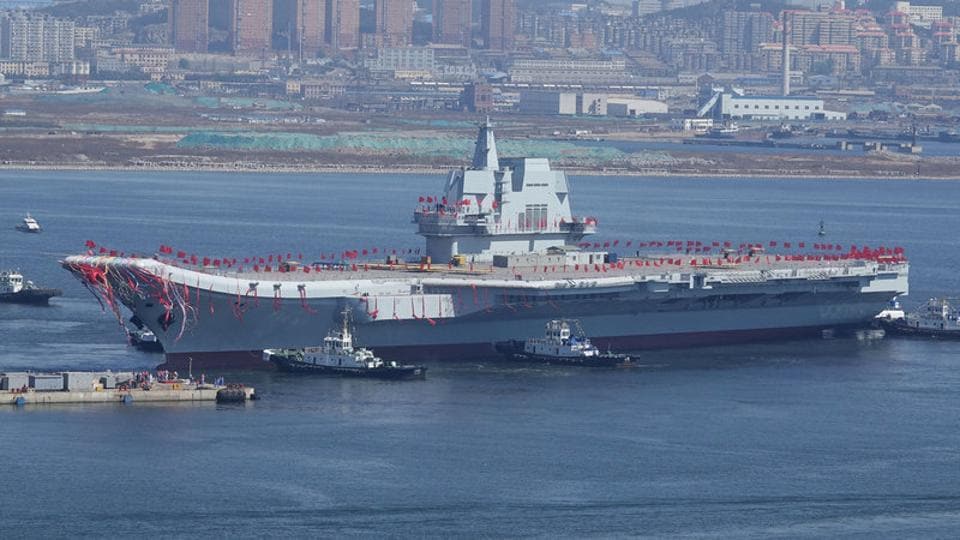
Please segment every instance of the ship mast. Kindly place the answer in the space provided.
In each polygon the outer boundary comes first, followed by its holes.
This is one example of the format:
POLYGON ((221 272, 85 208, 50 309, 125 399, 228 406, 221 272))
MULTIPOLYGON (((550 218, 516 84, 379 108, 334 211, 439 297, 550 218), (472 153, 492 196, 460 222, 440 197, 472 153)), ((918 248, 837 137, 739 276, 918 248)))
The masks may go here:
POLYGON ((487 117, 485 123, 480 127, 477 140, 475 147, 475 152, 472 164, 472 170, 491 170, 496 171, 500 169, 499 160, 493 129, 489 117, 487 117))

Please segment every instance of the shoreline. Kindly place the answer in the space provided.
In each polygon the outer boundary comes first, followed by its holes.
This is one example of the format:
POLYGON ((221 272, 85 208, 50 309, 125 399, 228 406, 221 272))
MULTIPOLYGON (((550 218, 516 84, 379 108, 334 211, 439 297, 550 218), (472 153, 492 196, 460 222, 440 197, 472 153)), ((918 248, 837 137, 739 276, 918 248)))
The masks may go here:
MULTIPOLYGON (((294 174, 327 174, 332 173, 363 174, 445 174, 456 166, 396 166, 392 167, 349 165, 339 166, 299 166, 226 164, 189 166, 90 164, 8 164, 0 164, 0 171, 21 171, 26 172, 49 171, 84 172, 95 171, 126 172, 142 171, 147 172, 200 172, 294 174)), ((594 168, 574 168, 561 166, 557 168, 572 176, 617 176, 635 178, 683 178, 752 179, 867 180, 883 181, 887 180, 960 181, 960 174, 947 176, 915 175, 900 175, 850 174, 845 172, 817 173, 810 171, 801 171, 794 174, 787 171, 761 171, 751 170, 737 171, 726 168, 719 171, 694 170, 676 171, 660 168, 638 169, 594 168)))

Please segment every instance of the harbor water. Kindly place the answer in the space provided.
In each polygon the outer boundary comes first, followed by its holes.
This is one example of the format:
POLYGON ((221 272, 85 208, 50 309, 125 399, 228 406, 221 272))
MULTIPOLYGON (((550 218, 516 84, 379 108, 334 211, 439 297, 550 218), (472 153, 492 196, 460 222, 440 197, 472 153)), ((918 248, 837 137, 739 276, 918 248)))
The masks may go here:
MULTIPOLYGON (((736 537, 951 537, 960 526, 960 343, 861 337, 644 352, 633 369, 617 370, 511 365, 493 361, 430 363, 427 381, 395 382, 308 377, 279 373, 206 373, 255 386, 262 400, 244 405, 97 405, 0 408, 0 458, 6 482, 0 500, 0 527, 28 536, 227 534, 246 536, 368 535, 437 536, 614 535, 736 537)), ((419 248, 410 218, 418 196, 439 193, 442 175, 268 174, 2 171, 0 175, 0 268, 15 268, 40 285, 64 289, 48 308, 0 304, 0 370, 147 370, 161 358, 126 347, 118 323, 55 261, 82 250, 86 240, 128 252, 149 253, 162 244, 198 254, 240 258, 257 253, 315 254, 370 247, 419 248), (46 232, 27 236, 12 229, 27 211, 40 221, 46 232)), ((903 246, 912 262, 909 308, 931 297, 960 294, 959 182, 573 177, 574 213, 598 216, 602 239, 777 241, 903 246), (826 240, 816 237, 820 219, 826 223, 826 240)))

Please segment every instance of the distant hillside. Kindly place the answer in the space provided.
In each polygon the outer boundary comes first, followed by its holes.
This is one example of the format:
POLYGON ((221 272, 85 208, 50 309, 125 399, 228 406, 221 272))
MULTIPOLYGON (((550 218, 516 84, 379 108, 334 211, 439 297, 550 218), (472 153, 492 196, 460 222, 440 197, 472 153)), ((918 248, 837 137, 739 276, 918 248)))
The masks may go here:
POLYGON ((71 18, 77 18, 85 16, 93 16, 110 15, 118 11, 137 13, 141 2, 140 0, 78 0, 76 1, 59 3, 36 10, 56 17, 71 18))
POLYGON ((760 11, 776 15, 785 8, 792 8, 805 9, 796 2, 789 0, 714 0, 701 4, 652 14, 647 18, 674 17, 686 19, 703 19, 720 18, 722 11, 734 10, 743 11, 750 10, 752 5, 758 5, 760 11))

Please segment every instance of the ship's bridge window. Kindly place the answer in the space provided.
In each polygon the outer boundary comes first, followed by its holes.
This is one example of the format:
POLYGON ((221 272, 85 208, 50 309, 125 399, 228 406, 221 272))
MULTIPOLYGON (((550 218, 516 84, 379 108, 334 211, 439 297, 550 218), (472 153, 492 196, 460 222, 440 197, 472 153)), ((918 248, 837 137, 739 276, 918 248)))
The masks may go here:
POLYGON ((525 212, 518 215, 518 221, 521 230, 539 230, 547 228, 548 213, 546 204, 536 204, 532 205, 526 205, 525 212))

